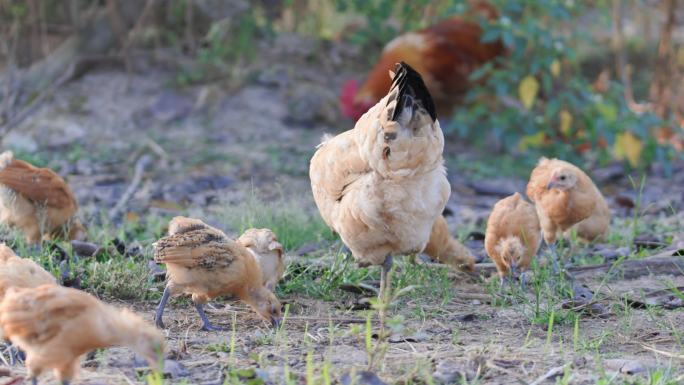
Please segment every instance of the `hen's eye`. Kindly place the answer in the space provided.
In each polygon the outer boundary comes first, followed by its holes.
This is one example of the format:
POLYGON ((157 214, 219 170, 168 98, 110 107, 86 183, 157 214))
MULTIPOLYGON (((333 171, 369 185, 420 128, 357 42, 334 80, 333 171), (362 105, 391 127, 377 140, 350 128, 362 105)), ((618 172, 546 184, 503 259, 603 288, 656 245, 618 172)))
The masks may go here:
POLYGON ((564 176, 560 176, 560 180, 565 180, 566 178, 566 176, 562 175, 564 176))

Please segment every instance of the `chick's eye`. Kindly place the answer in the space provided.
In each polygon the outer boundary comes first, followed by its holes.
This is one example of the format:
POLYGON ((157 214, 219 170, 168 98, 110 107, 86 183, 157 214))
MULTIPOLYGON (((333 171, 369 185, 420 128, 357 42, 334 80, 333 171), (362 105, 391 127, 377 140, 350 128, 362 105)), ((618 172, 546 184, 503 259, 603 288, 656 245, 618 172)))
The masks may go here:
POLYGON ((560 176, 560 180, 565 180, 566 178, 566 176, 562 175, 564 176, 560 176))

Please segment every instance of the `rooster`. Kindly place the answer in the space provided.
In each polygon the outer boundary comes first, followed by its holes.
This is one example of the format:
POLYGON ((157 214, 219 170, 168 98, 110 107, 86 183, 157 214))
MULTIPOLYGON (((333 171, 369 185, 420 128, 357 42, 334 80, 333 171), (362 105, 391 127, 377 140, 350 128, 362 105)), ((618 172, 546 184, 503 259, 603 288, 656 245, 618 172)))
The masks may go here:
POLYGON ((325 222, 338 234, 361 266, 382 265, 380 296, 388 285, 386 276, 392 265, 392 254, 418 253, 424 250, 429 239, 433 225, 440 217, 450 194, 450 187, 443 162, 444 137, 436 116, 434 103, 419 73, 403 62, 396 65, 389 93, 360 118, 353 129, 342 133, 320 144, 310 163, 310 181, 315 202, 325 222))
POLYGON ((505 53, 505 48, 501 41, 482 43, 482 29, 476 19, 483 17, 492 20, 498 18, 498 11, 491 5, 482 1, 473 1, 467 14, 450 17, 437 24, 424 29, 403 34, 386 44, 379 59, 361 86, 354 80, 348 80, 343 86, 340 98, 340 103, 343 114, 356 121, 359 117, 384 96, 391 83, 386 74, 396 62, 404 61, 422 74, 426 85, 435 102, 437 109, 442 116, 448 116, 470 88, 470 75, 475 70, 505 53))

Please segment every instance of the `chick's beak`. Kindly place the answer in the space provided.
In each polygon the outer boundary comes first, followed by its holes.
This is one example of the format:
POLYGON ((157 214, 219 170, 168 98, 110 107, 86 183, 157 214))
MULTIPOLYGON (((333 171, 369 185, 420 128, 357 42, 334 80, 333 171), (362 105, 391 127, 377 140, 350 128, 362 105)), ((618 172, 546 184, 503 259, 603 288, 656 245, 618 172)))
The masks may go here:
POLYGON ((271 316, 271 321, 273 328, 277 329, 278 328, 280 327, 281 323, 281 317, 271 316))
POLYGON ((518 267, 516 262, 513 262, 511 265, 511 272, 513 276, 517 276, 518 274, 518 267))
POLYGON ((557 187, 557 183, 556 179, 551 179, 548 184, 547 187, 548 190, 550 190, 556 187, 557 187))

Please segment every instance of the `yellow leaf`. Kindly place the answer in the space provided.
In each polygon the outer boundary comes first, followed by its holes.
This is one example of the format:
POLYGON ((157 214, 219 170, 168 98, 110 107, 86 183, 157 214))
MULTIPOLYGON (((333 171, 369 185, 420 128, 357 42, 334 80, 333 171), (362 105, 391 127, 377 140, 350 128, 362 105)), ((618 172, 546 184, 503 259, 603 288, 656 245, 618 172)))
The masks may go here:
POLYGON ((572 125, 573 117, 571 113, 566 110, 562 110, 560 113, 560 130, 562 134, 567 138, 570 134, 572 125))
POLYGON ((539 84, 535 77, 528 75, 520 82, 518 89, 519 98, 525 108, 529 110, 533 106, 536 99, 537 94, 539 90, 539 84))
POLYGON ((639 164, 640 156, 643 146, 642 141, 629 131, 617 135, 614 148, 615 157, 620 160, 627 159, 632 167, 635 167, 639 164))
POLYGON ((557 77, 559 76, 561 71, 561 67, 560 63, 557 59, 553 61, 550 66, 550 70, 551 74, 555 77, 557 77))
POLYGON ((521 139, 518 145, 519 150, 522 152, 526 151, 530 147, 539 147, 545 142, 546 136, 543 131, 539 131, 538 133, 526 136, 521 139))

